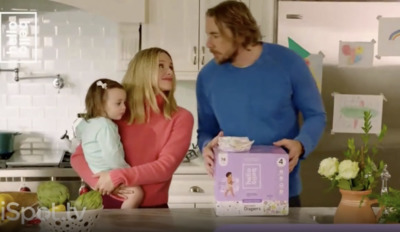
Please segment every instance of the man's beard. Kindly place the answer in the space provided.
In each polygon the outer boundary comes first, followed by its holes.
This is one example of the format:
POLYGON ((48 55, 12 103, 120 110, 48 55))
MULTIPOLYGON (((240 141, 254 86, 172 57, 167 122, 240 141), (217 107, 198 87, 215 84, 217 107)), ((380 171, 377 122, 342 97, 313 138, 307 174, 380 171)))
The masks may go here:
POLYGON ((227 62, 232 63, 237 56, 238 55, 239 45, 235 44, 234 51, 227 57, 222 57, 221 60, 217 60, 215 59, 218 64, 222 64, 227 63, 227 62))

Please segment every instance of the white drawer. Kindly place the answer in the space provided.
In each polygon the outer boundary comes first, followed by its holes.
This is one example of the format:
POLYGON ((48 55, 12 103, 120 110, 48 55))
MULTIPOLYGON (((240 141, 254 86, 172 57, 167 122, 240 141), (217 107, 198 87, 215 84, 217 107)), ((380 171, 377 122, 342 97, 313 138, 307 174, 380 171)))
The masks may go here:
POLYGON ((213 203, 214 201, 213 182, 212 178, 207 175, 174 175, 171 184, 169 192, 169 203, 213 203))

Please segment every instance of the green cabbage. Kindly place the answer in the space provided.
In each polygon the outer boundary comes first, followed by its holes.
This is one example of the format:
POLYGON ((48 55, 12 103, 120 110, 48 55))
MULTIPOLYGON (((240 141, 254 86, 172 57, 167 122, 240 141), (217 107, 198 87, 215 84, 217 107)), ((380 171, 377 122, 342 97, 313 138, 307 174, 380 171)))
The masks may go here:
POLYGON ((101 208, 103 204, 102 199, 100 192, 92 190, 81 195, 76 199, 74 203, 74 207, 78 210, 83 210, 85 207, 87 211, 88 210, 101 208))
POLYGON ((70 196, 68 188, 66 186, 55 181, 46 181, 48 182, 43 182, 38 186, 37 193, 38 200, 41 207, 52 208, 52 204, 54 204, 54 206, 62 204, 66 204, 68 201, 70 196))

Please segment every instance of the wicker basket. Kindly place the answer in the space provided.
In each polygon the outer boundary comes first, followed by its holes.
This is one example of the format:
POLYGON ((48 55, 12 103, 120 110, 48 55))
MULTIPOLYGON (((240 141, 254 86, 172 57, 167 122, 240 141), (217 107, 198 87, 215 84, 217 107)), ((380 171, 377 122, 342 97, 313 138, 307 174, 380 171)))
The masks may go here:
POLYGON ((8 221, 1 224, 0 225, 0 230, 1 232, 5 232, 18 231, 26 221, 22 222, 22 218, 27 219, 31 219, 33 216, 33 210, 37 211, 36 210, 38 205, 37 195, 36 193, 28 192, 0 192, 0 193, 4 193, 9 194, 14 198, 14 203, 15 201, 18 205, 14 208, 13 206, 12 209, 18 211, 19 215, 18 220, 8 220, 8 221), (32 210, 27 210, 30 208, 32 210))
POLYGON ((90 232, 95 224, 99 217, 100 212, 102 211, 103 207, 99 209, 94 210, 76 211, 54 212, 47 211, 49 210, 40 208, 38 209, 37 216, 41 221, 40 227, 47 231, 52 231, 57 232, 55 231, 72 232, 78 231, 85 232, 90 232))

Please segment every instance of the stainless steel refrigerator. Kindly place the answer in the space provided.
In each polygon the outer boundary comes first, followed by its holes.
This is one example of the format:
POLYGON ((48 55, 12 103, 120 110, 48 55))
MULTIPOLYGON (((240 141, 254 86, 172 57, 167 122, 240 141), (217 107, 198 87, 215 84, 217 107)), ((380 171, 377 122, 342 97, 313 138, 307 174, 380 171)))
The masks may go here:
MULTIPOLYGON (((374 56, 378 54, 379 17, 400 17, 400 1, 278 1, 277 30, 277 43, 288 47, 289 37, 308 51, 315 54, 321 52, 324 56, 323 63, 321 93, 327 114, 327 126, 320 142, 316 149, 302 165, 303 191, 301 198, 303 206, 337 206, 339 199, 339 194, 336 188, 327 192, 330 183, 322 178, 317 172, 319 163, 322 159, 331 156, 341 157, 347 146, 347 139, 353 137, 360 137, 360 135, 343 133, 331 133, 332 127, 334 100, 331 93, 370 95, 383 94, 387 100, 383 103, 382 122, 388 126, 388 132, 379 149, 378 158, 387 162, 391 178, 388 183, 389 186, 399 188, 400 182, 400 56, 381 56, 379 60, 374 56), (339 67, 339 41, 375 41, 373 63, 370 67, 339 67)), ((400 44, 400 38, 396 41, 400 44)))

